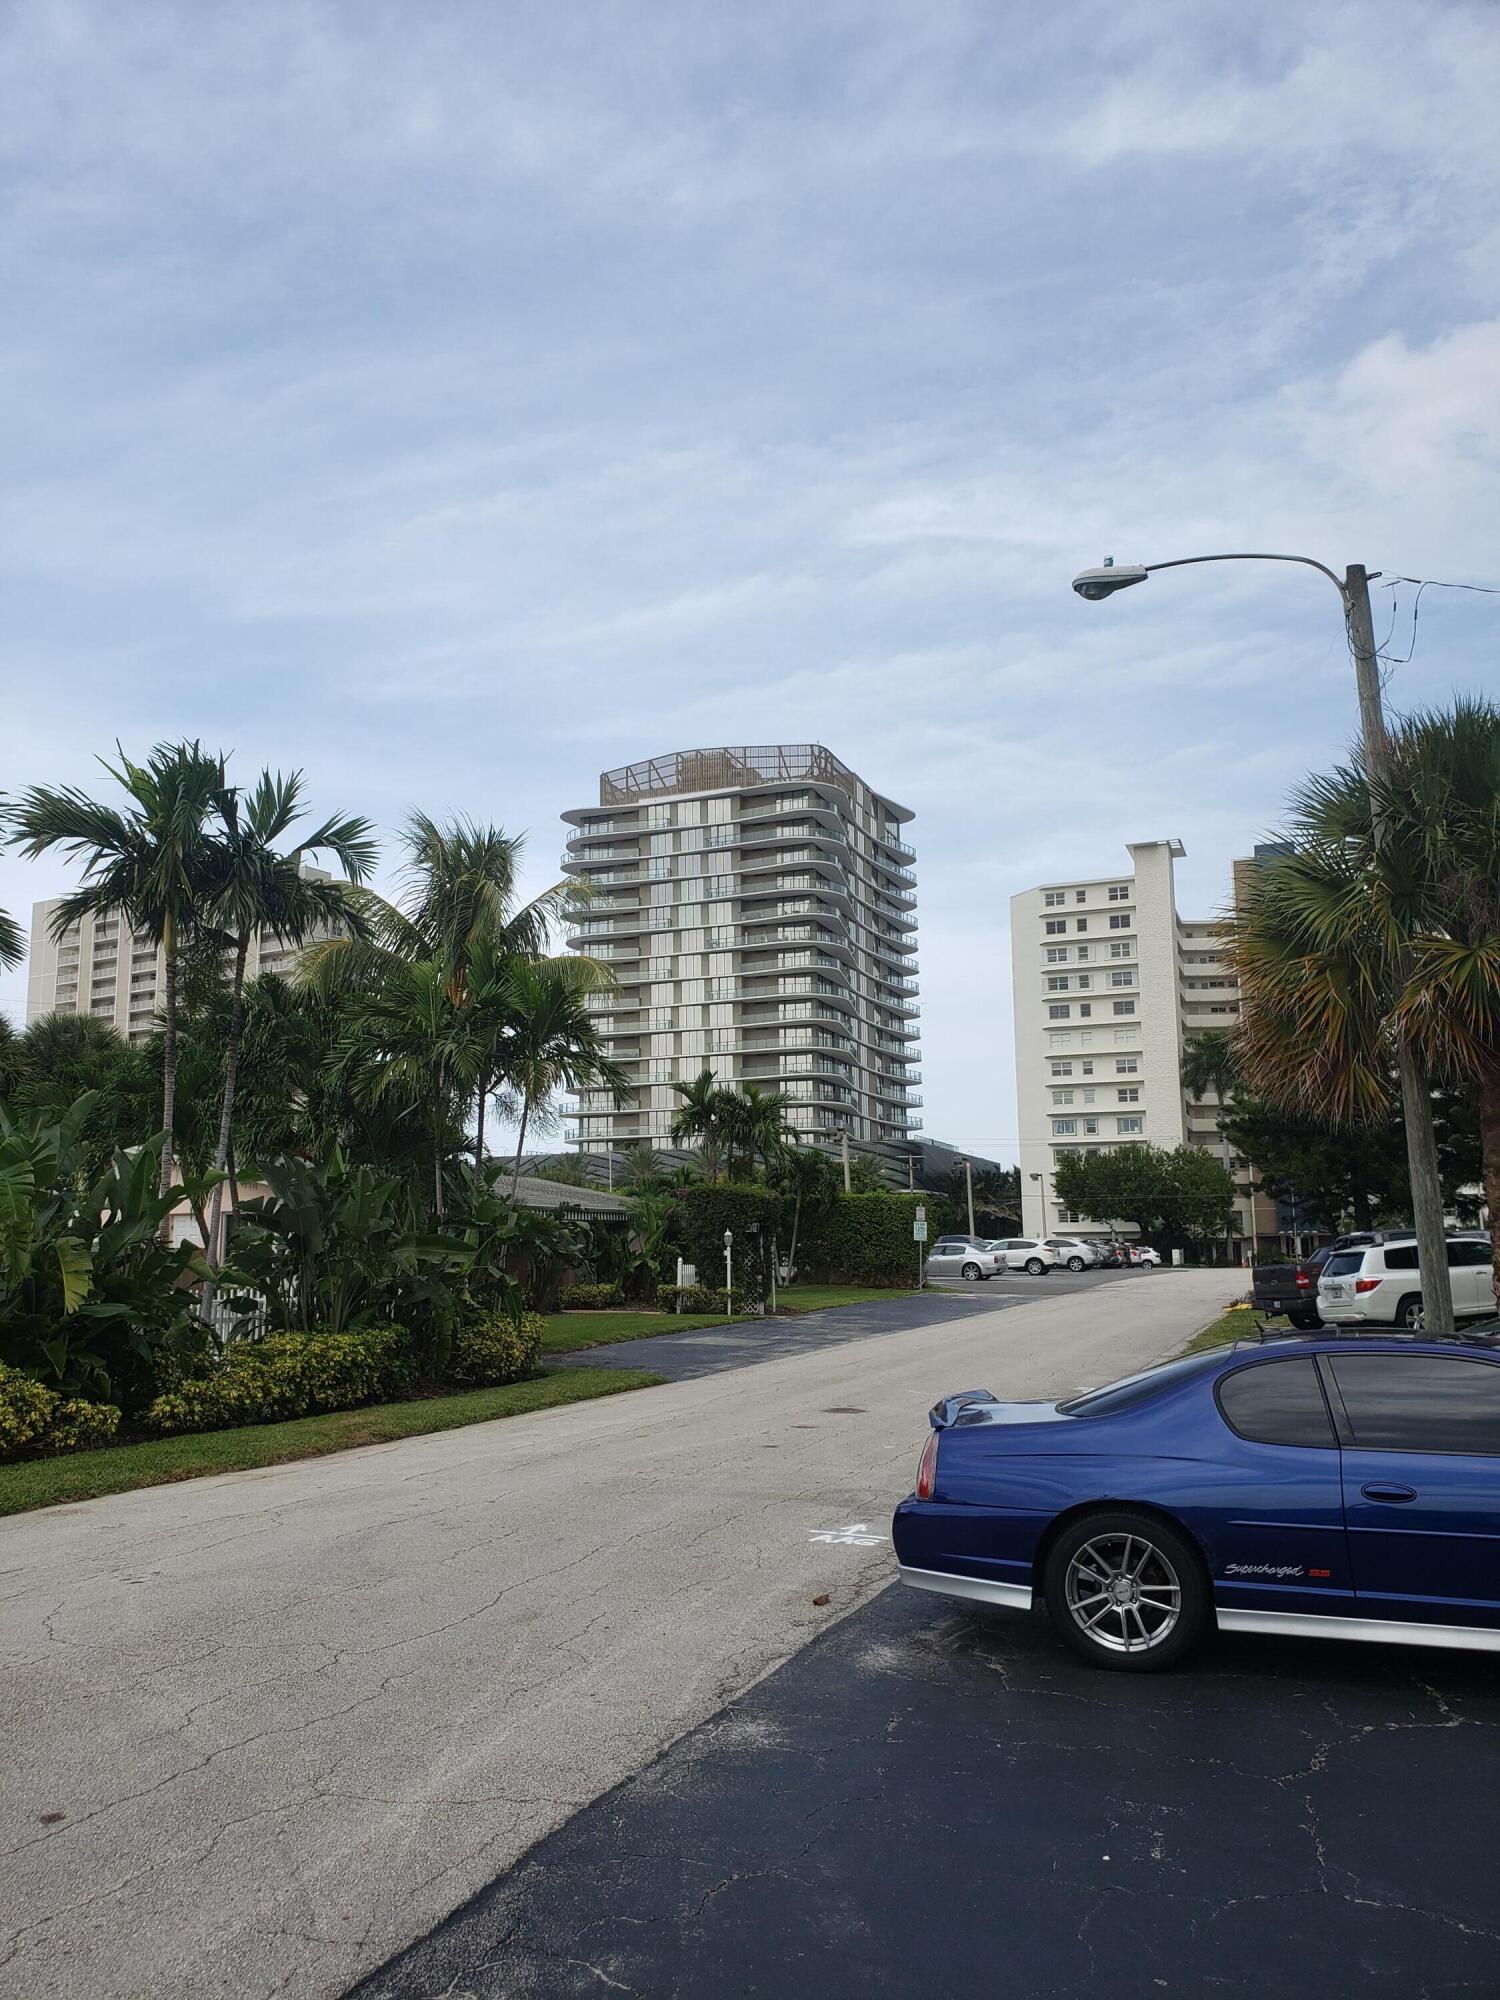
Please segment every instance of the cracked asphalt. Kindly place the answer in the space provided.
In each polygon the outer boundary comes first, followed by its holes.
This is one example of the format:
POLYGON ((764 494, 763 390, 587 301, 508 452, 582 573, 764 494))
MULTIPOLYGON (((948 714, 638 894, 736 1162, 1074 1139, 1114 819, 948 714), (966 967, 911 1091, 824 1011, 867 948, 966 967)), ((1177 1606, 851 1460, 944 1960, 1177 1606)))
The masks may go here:
POLYGON ((1492 1777, 1500 1704, 1491 1666, 1468 1655, 1226 1637, 1166 1677, 1102 1674, 1065 1654, 1042 1619, 948 1608, 894 1585, 620 1788, 575 1817, 431 1937, 359 1988, 359 2000, 557 2000, 617 1993, 669 2000, 772 1994, 778 2000, 864 2000, 872 1994, 1020 2000, 1162 2000, 1162 1996, 1333 2000, 1355 1995, 1435 2000, 1500 1992, 1500 1921, 1492 1886, 1500 1813, 1492 1777))
POLYGON ((1064 1393, 1167 1353, 1234 1294, 1234 1276, 1183 1272, 870 1335, 631 1395, 304 1462, 51 1509, 0 1524, 7 1779, 0 1793, 0 1996, 203 2000, 203 1996, 333 1996, 425 1934, 534 1846, 878 1592, 889 1576, 889 1546, 814 1544, 810 1531, 883 1518, 910 1483, 927 1407, 939 1393, 980 1383, 1015 1395, 1064 1393))

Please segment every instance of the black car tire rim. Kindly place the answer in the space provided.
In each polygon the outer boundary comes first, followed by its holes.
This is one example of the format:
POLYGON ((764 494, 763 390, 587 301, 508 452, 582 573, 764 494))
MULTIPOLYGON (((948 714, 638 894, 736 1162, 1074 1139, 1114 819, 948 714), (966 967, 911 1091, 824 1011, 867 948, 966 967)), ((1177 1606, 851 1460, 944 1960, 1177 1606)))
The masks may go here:
POLYGON ((1114 1532, 1101 1534, 1080 1545, 1069 1561, 1065 1583, 1067 1610, 1078 1631, 1092 1643, 1115 1653, 1144 1653, 1161 1646, 1178 1626, 1182 1607, 1182 1584, 1175 1566, 1158 1544, 1138 1533, 1114 1532))

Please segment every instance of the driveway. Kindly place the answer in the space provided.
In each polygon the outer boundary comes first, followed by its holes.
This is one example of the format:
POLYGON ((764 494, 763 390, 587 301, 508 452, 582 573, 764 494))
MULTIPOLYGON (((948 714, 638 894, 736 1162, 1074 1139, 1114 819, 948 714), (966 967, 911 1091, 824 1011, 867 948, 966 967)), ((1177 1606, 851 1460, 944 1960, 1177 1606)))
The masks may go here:
POLYGON ((361 1988, 358 2000, 592 2000, 612 1993, 689 2000, 760 1994, 783 2000, 995 2000, 1202 2000, 1331 2000, 1493 1995, 1500 1987, 1500 1923, 1492 1881, 1500 1818, 1490 1762, 1500 1715, 1492 1662, 1460 1654, 1225 1637, 1168 1676, 1107 1675, 1072 1659, 1043 1620, 943 1607, 896 1584, 618 1790, 576 1816, 435 1934, 361 1988))
POLYGON ((26 1996, 332 1995, 423 1934, 545 1836, 869 1598, 890 1576, 886 1544, 813 1539, 864 1522, 882 1536, 891 1502, 909 1487, 927 1407, 939 1392, 982 1382, 1013 1395, 1058 1393, 1120 1373, 1170 1350, 1235 1293, 1237 1274, 1173 1273, 1171 1277, 869 1336, 650 1391, 343 1455, 50 1510, 0 1526, 8 1767, 0 1805, 0 1994, 26 1996))

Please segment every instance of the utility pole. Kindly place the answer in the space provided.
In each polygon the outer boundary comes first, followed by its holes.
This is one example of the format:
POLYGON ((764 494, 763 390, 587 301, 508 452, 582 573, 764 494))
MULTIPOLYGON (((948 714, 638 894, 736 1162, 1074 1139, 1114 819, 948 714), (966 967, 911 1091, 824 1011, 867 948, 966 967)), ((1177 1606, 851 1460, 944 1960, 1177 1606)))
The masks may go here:
POLYGON ((967 1204, 968 1232, 971 1238, 975 1233, 975 1225, 972 1176, 972 1162, 966 1158, 964 1162, 966 1184, 967 1204))
POLYGON ((908 1154, 908 1181, 909 1191, 914 1191, 914 1155, 908 1154))
POLYGON ((843 1192, 847 1195, 851 1190, 849 1145, 847 1127, 841 1131, 841 1148, 843 1187, 843 1192))
MULTIPOLYGON (((1407 1035, 1397 1034, 1397 1055, 1425 1322, 1430 1329, 1447 1330, 1455 1325, 1441 1186, 1438 1177, 1430 1082, 1407 1035)), ((1373 785, 1388 785, 1392 772, 1391 750, 1383 715, 1378 661, 1369 596, 1369 576, 1363 564, 1350 564, 1343 585, 1350 647, 1354 657, 1365 764, 1373 785)), ((1389 823, 1376 804, 1373 832, 1377 853, 1388 845, 1389 823)))

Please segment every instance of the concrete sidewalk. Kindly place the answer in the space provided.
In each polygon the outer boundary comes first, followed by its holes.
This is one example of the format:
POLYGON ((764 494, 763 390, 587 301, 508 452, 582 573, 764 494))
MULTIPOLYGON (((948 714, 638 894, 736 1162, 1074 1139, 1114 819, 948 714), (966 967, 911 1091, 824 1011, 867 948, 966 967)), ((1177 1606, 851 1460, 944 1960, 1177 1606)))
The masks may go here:
POLYGON ((1169 1273, 1153 1284, 1113 1287, 837 1346, 649 1392, 312 1461, 55 1509, 0 1526, 9 1767, 1 1808, 0 1994, 27 1996, 333 1995, 439 1920, 540 1838, 869 1596, 891 1573, 886 1542, 814 1542, 813 1533, 863 1523, 883 1538, 891 1505, 910 1485, 928 1406, 940 1392, 982 1383, 1003 1394, 1063 1394, 1167 1353, 1241 1289, 1238 1273, 1169 1273))

